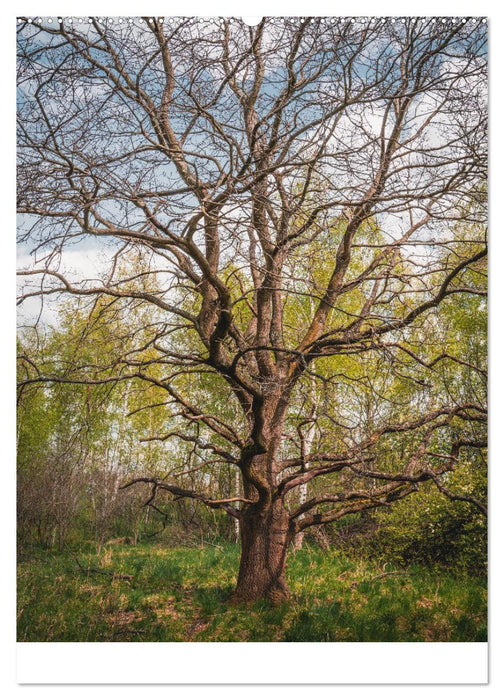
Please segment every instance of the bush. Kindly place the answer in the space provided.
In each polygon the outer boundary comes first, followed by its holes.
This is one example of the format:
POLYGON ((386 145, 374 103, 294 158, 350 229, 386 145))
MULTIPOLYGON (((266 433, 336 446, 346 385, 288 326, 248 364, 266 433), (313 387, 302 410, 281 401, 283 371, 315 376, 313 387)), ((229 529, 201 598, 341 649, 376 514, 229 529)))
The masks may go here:
MULTIPOLYGON (((331 546, 349 554, 392 562, 406 566, 413 563, 446 565, 464 568, 480 574, 485 574, 487 565, 487 525, 485 515, 471 503, 451 500, 441 493, 433 483, 427 483, 416 493, 386 509, 379 509, 372 514, 368 512, 347 516, 325 530, 331 546)), ((484 464, 461 463, 456 472, 449 475, 448 488, 455 493, 473 496, 484 502, 486 493, 486 476, 484 464)))
MULTIPOLYGON (((468 502, 450 500, 440 492, 433 483, 428 483, 416 494, 398 503, 389 511, 380 511, 376 517, 379 526, 377 548, 392 558, 407 564, 414 562, 423 563, 435 563, 459 566, 482 573, 486 571, 487 561, 487 524, 485 515, 474 505, 468 502)), ((448 488, 455 493, 474 496, 481 501, 485 501, 486 491, 486 472, 483 465, 466 463, 459 465, 456 472, 449 475, 448 488)))

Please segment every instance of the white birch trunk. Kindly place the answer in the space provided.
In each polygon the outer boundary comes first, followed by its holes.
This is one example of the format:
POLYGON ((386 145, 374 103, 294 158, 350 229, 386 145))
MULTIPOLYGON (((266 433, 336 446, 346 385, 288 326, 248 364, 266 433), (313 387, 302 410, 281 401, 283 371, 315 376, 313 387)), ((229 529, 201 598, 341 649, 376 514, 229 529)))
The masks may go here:
MULTIPOLYGON (((311 416, 312 420, 307 431, 304 442, 304 453, 308 455, 311 453, 315 435, 316 425, 316 421, 315 421, 317 405, 316 394, 316 384, 315 377, 311 377, 310 395, 311 403, 311 416)), ((307 500, 308 488, 308 483, 304 483, 299 488, 299 505, 301 506, 305 504, 307 500)), ((301 549, 304 540, 305 530, 296 533, 293 542, 293 546, 295 550, 301 549)), ((302 521, 304 518, 304 513, 299 517, 298 521, 302 521)), ((309 462, 305 462, 305 468, 309 469, 309 462)))
MULTIPOLYGON (((235 471, 235 496, 239 498, 241 494, 240 491, 241 486, 240 481, 240 473, 237 468, 235 471)), ((236 544, 239 541, 240 535, 240 524, 238 519, 234 519, 233 526, 234 524, 234 540, 236 544)))

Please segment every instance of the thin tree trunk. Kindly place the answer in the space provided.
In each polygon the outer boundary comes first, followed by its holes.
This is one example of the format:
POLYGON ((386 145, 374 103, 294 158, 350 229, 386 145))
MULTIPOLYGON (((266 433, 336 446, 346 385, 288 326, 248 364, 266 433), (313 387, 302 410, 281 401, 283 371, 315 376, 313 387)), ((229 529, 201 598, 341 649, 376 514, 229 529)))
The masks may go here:
MULTIPOLYGON (((294 550, 298 550, 302 548, 303 543, 305 534, 305 529, 297 532, 294 536, 293 541, 293 546, 294 550)), ((306 503, 307 497, 307 484, 302 484, 299 489, 299 505, 301 506, 306 503)), ((303 513, 299 518, 300 522, 304 516, 303 513)))
MULTIPOLYGON (((240 477, 240 473, 238 469, 236 469, 235 474, 235 496, 240 498, 241 494, 240 477)), ((233 523, 234 531, 234 539, 235 543, 238 543, 240 536, 240 524, 238 519, 234 519, 233 523)))
MULTIPOLYGON (((316 393, 316 381, 314 376, 312 376, 311 381, 310 395, 311 405, 311 417, 312 421, 309 426, 304 442, 304 454, 308 455, 312 452, 312 447, 315 435, 315 431, 316 427, 315 418, 317 406, 316 393)), ((301 530, 295 534, 293 541, 293 547, 295 551, 301 549, 303 543, 306 530, 301 530)), ((307 500, 308 486, 307 482, 299 487, 299 505, 302 506, 307 500)), ((309 467, 309 461, 304 465, 307 470, 309 467)), ((304 517, 303 513, 299 518, 299 523, 304 517)))

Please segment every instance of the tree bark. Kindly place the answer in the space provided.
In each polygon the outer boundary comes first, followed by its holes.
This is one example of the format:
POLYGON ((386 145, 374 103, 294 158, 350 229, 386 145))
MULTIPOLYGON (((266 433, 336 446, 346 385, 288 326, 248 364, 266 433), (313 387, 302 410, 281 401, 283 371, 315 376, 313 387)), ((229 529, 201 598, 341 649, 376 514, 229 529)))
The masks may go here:
MULTIPOLYGON (((303 543, 305 535, 306 530, 299 530, 295 535, 293 539, 293 547, 295 551, 296 551, 302 548, 303 543)), ((303 506, 307 500, 307 484, 302 484, 299 489, 299 506, 303 506)), ((305 515, 303 513, 299 519, 301 521, 305 515)))
MULTIPOLYGON (((311 454, 315 436, 316 424, 316 415, 318 404, 316 392, 316 381, 313 374, 311 378, 309 398, 311 403, 310 417, 312 421, 309 425, 302 449, 304 464, 304 468, 308 469, 310 465, 304 459, 305 455, 311 454)), ((302 548, 306 530, 298 530, 293 539, 293 546, 294 550, 298 550, 302 548)), ((299 488, 299 506, 303 506, 306 502, 308 497, 308 483, 303 483, 299 488)), ((313 311, 314 305, 313 300, 310 298, 310 306, 313 311)), ((298 523, 304 519, 304 513, 298 518, 298 523)))
MULTIPOLYGON (((241 490, 240 473, 238 469, 236 469, 235 474, 235 496, 240 498, 241 494, 241 490)), ((238 543, 240 536, 240 524, 238 519, 234 519, 233 523, 234 531, 234 539, 235 543, 238 543)))
POLYGON ((240 565, 236 589, 230 601, 236 603, 267 599, 274 604, 278 604, 290 598, 285 576, 285 566, 287 550, 293 534, 289 528, 288 514, 280 502, 276 502, 267 508, 261 508, 254 504, 245 508, 242 514, 240 531, 242 548, 240 565))

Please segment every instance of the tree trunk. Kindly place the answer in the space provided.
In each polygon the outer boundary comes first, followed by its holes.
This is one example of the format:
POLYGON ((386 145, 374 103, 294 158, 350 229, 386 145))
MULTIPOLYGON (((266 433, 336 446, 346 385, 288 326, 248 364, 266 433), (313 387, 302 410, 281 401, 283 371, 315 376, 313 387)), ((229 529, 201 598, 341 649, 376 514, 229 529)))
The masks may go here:
POLYGON ((288 599, 289 593, 285 577, 285 564, 288 547, 293 535, 289 528, 288 515, 281 503, 277 502, 266 509, 258 509, 255 505, 245 508, 242 514, 240 531, 242 548, 240 565, 236 590, 231 599, 234 603, 267 599, 275 605, 288 599))
MULTIPOLYGON (((295 535, 293 539, 293 547, 296 551, 302 548, 303 543, 305 535, 306 530, 299 530, 295 535)), ((305 504, 307 500, 307 483, 300 485, 299 492, 299 505, 301 506, 305 504)), ((304 513, 299 518, 300 522, 304 517, 304 513)))
MULTIPOLYGON (((316 414, 318 403, 316 393, 316 383, 315 376, 312 375, 311 380, 310 392, 309 396, 311 404, 310 417, 312 421, 309 425, 304 441, 303 450, 303 456, 308 455, 311 453, 315 436, 316 424, 316 414)), ((293 541, 294 550, 301 550, 305 535, 306 530, 300 530, 295 535, 293 541)), ((308 496, 308 484, 304 483, 299 488, 299 505, 302 506, 306 503, 308 496)), ((309 469, 309 462, 304 462, 304 469, 309 469)), ((298 522, 301 522, 305 517, 303 513, 299 518, 298 522)), ((310 300, 313 312, 313 300, 310 300)))
MULTIPOLYGON (((236 468, 235 475, 235 496, 240 498, 241 492, 240 472, 236 468)), ((238 519, 233 519, 234 535, 234 540, 236 544, 239 541, 240 537, 240 524, 238 519)))

